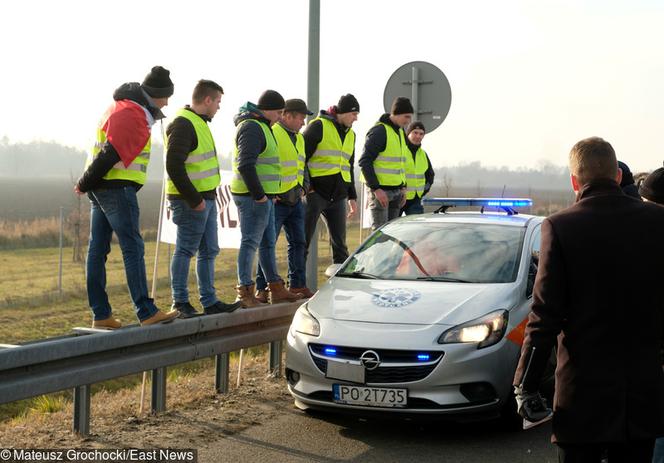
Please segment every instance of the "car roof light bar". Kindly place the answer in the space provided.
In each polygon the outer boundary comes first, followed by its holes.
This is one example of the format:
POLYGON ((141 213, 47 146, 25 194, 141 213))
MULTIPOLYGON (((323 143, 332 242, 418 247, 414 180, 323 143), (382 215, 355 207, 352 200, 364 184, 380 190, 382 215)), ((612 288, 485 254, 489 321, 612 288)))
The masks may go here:
POLYGON ((451 207, 482 207, 481 212, 483 212, 485 207, 497 208, 503 210, 509 215, 513 215, 517 214, 516 208, 523 207, 532 207, 532 199, 526 198, 425 198, 421 201, 423 205, 438 206, 436 213, 445 213, 451 207))

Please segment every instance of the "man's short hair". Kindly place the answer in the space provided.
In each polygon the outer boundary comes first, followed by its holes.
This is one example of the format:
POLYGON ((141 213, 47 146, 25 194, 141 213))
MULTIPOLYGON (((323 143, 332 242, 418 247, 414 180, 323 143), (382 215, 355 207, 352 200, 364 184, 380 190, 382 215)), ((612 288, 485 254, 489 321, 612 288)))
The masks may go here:
POLYGON ((192 96, 192 101, 195 103, 202 103, 208 96, 212 98, 216 97, 217 92, 218 93, 224 94, 223 88, 218 84, 210 80, 200 79, 194 88, 192 96))
POLYGON ((581 186, 593 181, 599 179, 608 179, 615 180, 618 172, 618 165, 615 152, 611 144, 599 137, 591 137, 582 140, 576 143, 571 150, 569 156, 569 168, 571 173, 575 175, 581 186))

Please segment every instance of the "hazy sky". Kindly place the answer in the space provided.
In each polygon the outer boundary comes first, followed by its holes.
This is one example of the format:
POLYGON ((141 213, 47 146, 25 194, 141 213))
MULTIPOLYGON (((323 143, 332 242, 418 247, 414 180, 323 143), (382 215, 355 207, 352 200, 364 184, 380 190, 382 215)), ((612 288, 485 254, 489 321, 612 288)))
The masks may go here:
MULTIPOLYGON (((664 151, 664 27, 664 3, 660 0, 491 0, 463 1, 321 0, 321 107, 333 105, 342 93, 353 92, 361 104, 360 120, 355 126, 360 154, 365 133, 383 112, 382 97, 385 83, 394 70, 408 61, 429 61, 444 71, 452 87, 452 107, 444 124, 423 141, 436 167, 478 160, 487 165, 536 166, 544 160, 563 165, 570 147, 580 138, 596 135, 606 138, 634 171, 661 167, 664 151)), ((200 77, 217 81, 226 89, 222 107, 211 125, 220 153, 231 151, 234 131, 232 117, 246 100, 255 101, 265 88, 277 89, 287 98, 306 98, 308 1, 141 1, 85 2, 24 0, 0 5, 0 41, 3 51, 0 72, 0 133, 13 141, 52 140, 86 149, 93 141, 95 124, 110 101, 113 89, 125 81, 140 81, 155 63, 170 68, 176 91, 165 111, 168 115, 189 101, 192 87, 200 77)))

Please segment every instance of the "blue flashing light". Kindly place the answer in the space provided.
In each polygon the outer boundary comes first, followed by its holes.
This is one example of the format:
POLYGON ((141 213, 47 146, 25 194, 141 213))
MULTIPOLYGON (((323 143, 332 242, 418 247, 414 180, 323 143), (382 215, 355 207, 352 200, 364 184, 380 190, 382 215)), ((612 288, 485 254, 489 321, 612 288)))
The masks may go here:
POLYGON ((532 199, 526 198, 424 198, 421 202, 425 205, 439 206, 442 207, 468 206, 487 207, 506 207, 510 208, 519 207, 529 207, 533 204, 532 199))
POLYGON ((337 352, 336 349, 337 348, 330 347, 326 347, 324 350, 326 355, 333 356, 335 356, 337 352))
POLYGON ((421 361, 427 361, 430 359, 430 355, 428 354, 418 354, 417 357, 418 360, 421 361))

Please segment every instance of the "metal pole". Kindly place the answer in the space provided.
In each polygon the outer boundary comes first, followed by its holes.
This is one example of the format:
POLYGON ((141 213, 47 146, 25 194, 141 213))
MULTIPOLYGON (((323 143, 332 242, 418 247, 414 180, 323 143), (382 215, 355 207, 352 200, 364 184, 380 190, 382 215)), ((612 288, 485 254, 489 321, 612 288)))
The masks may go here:
POLYGON ((277 341, 273 341, 269 343, 269 363, 268 367, 269 373, 272 377, 277 378, 281 377, 281 365, 282 345, 282 341, 281 340, 277 341))
POLYGON ((75 387, 74 392, 74 406, 73 431, 83 436, 89 435, 90 425, 90 385, 81 386, 75 387))
MULTIPOLYGON (((310 108, 319 109, 320 61, 320 0, 309 0, 309 28, 308 53, 307 103, 310 108)), ((307 287, 316 292, 318 285, 318 246, 319 226, 317 224, 309 246, 306 264, 306 277, 307 287)))
POLYGON ((64 224, 64 209, 61 205, 60 210, 60 221, 59 226, 60 224, 59 239, 59 267, 58 288, 59 294, 62 295, 62 286, 63 264, 63 246, 64 224))
POLYGON ((151 405, 153 414, 154 413, 162 412, 166 410, 166 367, 160 367, 152 370, 152 401, 151 405))
POLYGON ((411 89, 411 103, 413 107, 414 111, 413 120, 419 120, 418 114, 419 110, 418 99, 418 88, 419 84, 418 80, 419 78, 418 73, 418 69, 416 66, 412 66, 411 89))
POLYGON ((229 353, 215 355, 215 389, 217 393, 227 393, 229 389, 229 353))

